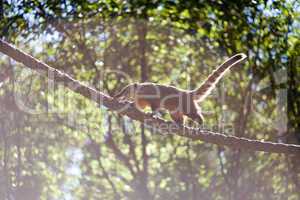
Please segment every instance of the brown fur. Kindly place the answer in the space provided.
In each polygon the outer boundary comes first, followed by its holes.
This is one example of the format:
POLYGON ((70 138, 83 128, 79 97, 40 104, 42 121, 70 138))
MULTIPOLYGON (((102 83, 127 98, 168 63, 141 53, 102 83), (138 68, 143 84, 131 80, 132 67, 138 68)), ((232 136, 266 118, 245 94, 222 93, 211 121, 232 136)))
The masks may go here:
POLYGON ((196 89, 191 91, 187 90, 183 90, 175 87, 147 82, 145 83, 138 83, 130 84, 121 90, 121 92, 115 95, 114 98, 125 98, 134 101, 136 105, 139 109, 143 109, 148 106, 151 107, 152 111, 156 111, 160 109, 164 109, 168 110, 173 120, 178 123, 182 124, 184 115, 202 124, 204 120, 197 102, 202 101, 210 92, 214 88, 216 84, 229 68, 233 66, 242 60, 246 57, 244 54, 237 54, 227 60, 221 65, 211 74, 208 77, 200 87, 196 89))

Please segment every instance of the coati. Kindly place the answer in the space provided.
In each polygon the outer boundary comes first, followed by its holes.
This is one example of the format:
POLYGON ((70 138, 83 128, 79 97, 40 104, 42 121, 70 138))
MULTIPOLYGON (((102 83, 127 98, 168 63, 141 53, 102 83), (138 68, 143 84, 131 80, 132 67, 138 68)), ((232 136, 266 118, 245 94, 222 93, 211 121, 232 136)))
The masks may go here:
POLYGON ((172 119, 177 123, 182 124, 183 122, 183 117, 186 116, 197 122, 201 124, 205 121, 201 113, 201 110, 197 103, 202 101, 208 96, 211 91, 228 70, 232 67, 243 60, 247 57, 244 53, 239 53, 228 59, 213 71, 208 77, 200 86, 200 87, 193 90, 185 90, 170 86, 148 82, 140 83, 136 83, 130 84, 125 87, 118 93, 113 97, 119 99, 125 99, 134 101, 135 104, 138 109, 143 109, 147 106, 150 106, 153 112, 154 112, 160 109, 164 109, 168 110, 172 119))

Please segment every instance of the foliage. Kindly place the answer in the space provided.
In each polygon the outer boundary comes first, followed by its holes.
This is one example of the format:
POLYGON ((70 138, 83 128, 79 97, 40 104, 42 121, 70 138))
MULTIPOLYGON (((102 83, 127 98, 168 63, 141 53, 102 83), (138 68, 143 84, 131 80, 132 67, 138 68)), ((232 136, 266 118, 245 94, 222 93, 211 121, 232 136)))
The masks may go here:
MULTIPOLYGON (((36 57, 82 81, 112 95, 129 81, 123 73, 128 75, 131 81, 148 80, 187 89, 196 87, 211 71, 227 57, 240 51, 248 54, 248 60, 227 75, 209 99, 201 104, 205 114, 207 128, 238 136, 280 142, 295 142, 300 129, 299 109, 300 105, 299 30, 299 3, 295 1, 242 1, 237 4, 232 1, 135 1, 3 1, 0 35, 36 57)), ((1 179, 0 197, 4 199, 282 199, 298 199, 300 182, 299 158, 286 155, 255 153, 244 150, 225 149, 196 141, 192 141, 170 135, 163 137, 133 121, 96 105, 56 84, 52 83, 32 72, 26 70, 7 58, 1 57, 1 66, 13 68, 14 75, 0 87, 1 179)))

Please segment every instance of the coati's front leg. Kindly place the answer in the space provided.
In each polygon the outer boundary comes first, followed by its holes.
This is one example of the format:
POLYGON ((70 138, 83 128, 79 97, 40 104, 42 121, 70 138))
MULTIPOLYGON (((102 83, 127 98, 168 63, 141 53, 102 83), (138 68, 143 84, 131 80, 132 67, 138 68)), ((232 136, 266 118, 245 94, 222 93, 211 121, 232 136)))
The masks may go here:
POLYGON ((138 98, 136 100, 135 98, 135 103, 137 108, 141 110, 145 109, 147 106, 150 106, 150 103, 146 100, 138 98))
POLYGON ((204 121, 204 119, 201 113, 197 112, 198 113, 191 113, 187 114, 188 117, 194 121, 200 123, 198 124, 202 125, 204 121))
POLYGON ((139 98, 135 100, 135 103, 136 107, 140 110, 142 110, 148 106, 151 107, 152 113, 150 114, 154 117, 157 113, 155 112, 157 112, 159 108, 160 107, 156 106, 156 104, 148 100, 139 98))
POLYGON ((174 112, 170 113, 170 115, 173 120, 174 121, 178 124, 182 125, 184 121, 183 114, 180 112, 174 112))

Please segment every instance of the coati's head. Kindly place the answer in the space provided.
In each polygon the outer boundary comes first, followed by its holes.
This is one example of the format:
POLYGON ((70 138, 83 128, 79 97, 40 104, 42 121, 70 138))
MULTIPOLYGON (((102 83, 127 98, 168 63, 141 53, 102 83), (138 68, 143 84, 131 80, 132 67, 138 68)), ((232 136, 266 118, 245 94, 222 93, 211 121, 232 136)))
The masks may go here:
POLYGON ((130 100, 134 100, 138 85, 137 83, 133 83, 131 84, 130 84, 126 86, 118 93, 113 97, 115 98, 126 99, 130 100))

